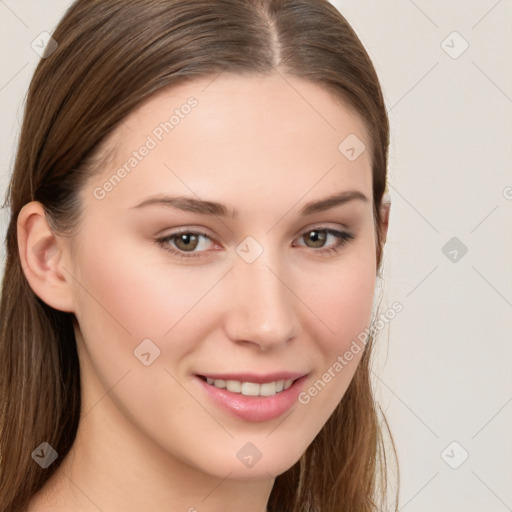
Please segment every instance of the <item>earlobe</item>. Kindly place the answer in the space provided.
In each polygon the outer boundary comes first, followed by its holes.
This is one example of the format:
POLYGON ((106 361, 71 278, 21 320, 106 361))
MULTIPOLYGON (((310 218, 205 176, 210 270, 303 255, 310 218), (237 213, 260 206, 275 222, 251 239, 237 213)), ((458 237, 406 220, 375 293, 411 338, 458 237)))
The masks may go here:
POLYGON ((47 221, 44 208, 40 202, 32 201, 24 206, 18 215, 17 228, 18 246, 21 265, 26 278, 30 286, 36 295, 47 304, 55 309, 67 312, 74 312, 71 283, 67 273, 63 267, 63 252, 65 248, 61 240, 54 235, 47 221))

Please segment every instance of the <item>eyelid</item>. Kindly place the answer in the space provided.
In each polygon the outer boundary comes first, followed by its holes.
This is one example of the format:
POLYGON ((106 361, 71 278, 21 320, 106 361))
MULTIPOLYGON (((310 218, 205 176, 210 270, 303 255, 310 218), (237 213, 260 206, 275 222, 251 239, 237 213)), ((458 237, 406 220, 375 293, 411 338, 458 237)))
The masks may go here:
POLYGON ((191 225, 187 226, 175 228, 174 227, 175 231, 171 230, 174 228, 169 228, 161 230, 156 236, 159 237, 166 237, 176 235, 183 233, 200 234, 208 237, 209 238, 214 239, 215 237, 209 229, 202 226, 197 226, 191 225), (159 235, 160 233, 168 233, 166 234, 159 235))
POLYGON ((308 232, 315 230, 329 230, 329 229, 337 231, 351 232, 351 228, 347 224, 323 222, 319 222, 310 224, 304 228, 302 228, 296 233, 295 238, 303 235, 308 232))

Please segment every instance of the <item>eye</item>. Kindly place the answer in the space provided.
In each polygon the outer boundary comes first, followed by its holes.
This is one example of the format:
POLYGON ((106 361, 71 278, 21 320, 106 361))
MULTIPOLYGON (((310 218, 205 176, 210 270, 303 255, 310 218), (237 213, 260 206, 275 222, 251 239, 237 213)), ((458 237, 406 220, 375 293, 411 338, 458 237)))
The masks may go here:
POLYGON ((157 240, 157 243, 165 249, 175 255, 182 257, 198 257, 201 255, 198 251, 194 252, 198 247, 204 249, 204 244, 201 244, 201 239, 204 239, 212 241, 210 237, 206 233, 183 230, 179 232, 173 233, 157 240), (174 242, 174 249, 169 243, 174 242))
MULTIPOLYGON (((320 250, 314 251, 323 255, 335 253, 351 241, 355 237, 346 231, 340 231, 332 228, 320 227, 316 227, 309 230, 299 237, 313 243, 313 248, 318 249, 320 246, 320 250), (326 248, 324 247, 325 243, 329 236, 333 237, 337 240, 335 244, 326 248)), ((307 243, 306 246, 311 247, 307 243)))
MULTIPOLYGON (((182 258, 195 257, 201 256, 203 252, 206 252, 205 243, 201 243, 201 240, 214 242, 206 233, 187 230, 183 230, 178 232, 172 233, 155 241, 167 251, 182 258), (204 250, 195 250, 199 248, 204 250)), ((307 240, 306 246, 312 248, 314 253, 318 253, 322 255, 335 253, 347 244, 355 237, 347 232, 325 227, 317 227, 307 231, 298 238, 307 240), (333 245, 325 248, 324 246, 329 237, 333 237, 337 242, 333 245), (307 244, 311 242, 312 246, 307 244)))

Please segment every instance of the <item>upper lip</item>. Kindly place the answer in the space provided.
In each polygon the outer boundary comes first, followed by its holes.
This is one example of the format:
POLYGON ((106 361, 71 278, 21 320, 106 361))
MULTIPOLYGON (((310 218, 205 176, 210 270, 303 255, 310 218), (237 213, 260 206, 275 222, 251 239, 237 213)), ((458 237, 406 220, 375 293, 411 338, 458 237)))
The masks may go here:
POLYGON ((297 380, 305 375, 309 372, 286 372, 278 372, 263 374, 252 373, 248 372, 242 373, 202 373, 197 375, 201 377, 210 378, 216 380, 233 380, 243 382, 259 383, 260 384, 283 380, 297 380))

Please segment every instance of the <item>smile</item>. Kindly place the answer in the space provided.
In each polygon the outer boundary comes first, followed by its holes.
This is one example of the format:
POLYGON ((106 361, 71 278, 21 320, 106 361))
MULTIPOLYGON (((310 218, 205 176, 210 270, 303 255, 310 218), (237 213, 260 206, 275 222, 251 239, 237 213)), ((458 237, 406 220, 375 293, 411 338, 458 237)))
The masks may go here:
POLYGON ((235 380, 212 379, 208 377, 206 380, 208 384, 220 389, 226 389, 231 392, 242 394, 246 396, 272 396, 289 388, 293 383, 293 379, 281 380, 274 381, 260 384, 252 382, 246 382, 235 380))
POLYGON ((230 415, 249 422, 262 422, 278 418, 291 409, 297 401, 308 375, 303 372, 281 372, 264 376, 253 374, 220 374, 207 376, 195 374, 196 380, 199 384, 206 399, 221 410, 230 415))

